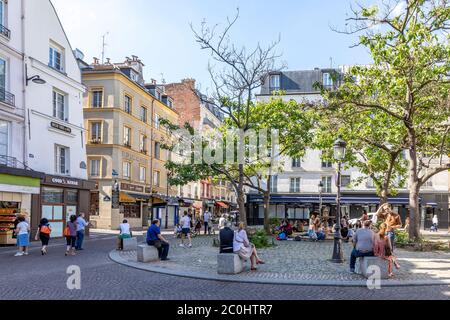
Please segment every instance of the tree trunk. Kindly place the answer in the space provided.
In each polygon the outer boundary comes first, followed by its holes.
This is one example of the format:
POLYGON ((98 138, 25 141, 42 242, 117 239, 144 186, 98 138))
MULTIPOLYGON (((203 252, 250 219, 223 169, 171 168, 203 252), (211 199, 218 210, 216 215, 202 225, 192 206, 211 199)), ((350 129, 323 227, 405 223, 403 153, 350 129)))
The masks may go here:
POLYGON ((270 218, 270 191, 266 191, 265 193, 264 191, 264 228, 267 234, 269 234, 271 233, 269 220, 270 218))
POLYGON ((380 206, 388 202, 388 190, 383 187, 382 191, 381 189, 380 200, 380 206))
POLYGON ((245 201, 244 182, 244 168, 243 164, 239 164, 239 180, 237 194, 238 192, 238 198, 239 214, 240 218, 239 221, 244 223, 244 226, 247 227, 247 217, 245 205, 245 201))
POLYGON ((417 242, 420 237, 420 229, 421 215, 419 203, 419 195, 420 187, 418 175, 418 169, 416 145, 416 139, 415 134, 411 128, 409 131, 409 137, 411 145, 409 152, 410 157, 409 162, 409 199, 410 219, 409 236, 412 241, 417 242))

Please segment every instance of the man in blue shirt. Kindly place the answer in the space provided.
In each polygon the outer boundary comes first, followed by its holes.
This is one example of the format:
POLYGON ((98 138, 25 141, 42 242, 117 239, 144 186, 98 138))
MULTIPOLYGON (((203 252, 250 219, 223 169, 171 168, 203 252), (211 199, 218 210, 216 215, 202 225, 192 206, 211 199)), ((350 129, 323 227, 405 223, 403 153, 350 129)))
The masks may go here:
POLYGON ((85 233, 85 228, 90 224, 83 218, 85 218, 85 214, 84 213, 80 213, 77 219, 77 234, 75 250, 83 250, 82 246, 83 244, 85 233))
POLYGON ((154 220, 148 230, 147 233, 146 239, 149 246, 154 246, 158 249, 159 257, 162 261, 166 261, 170 259, 168 258, 167 258, 169 251, 169 244, 167 240, 161 235, 160 226, 160 221, 158 220, 154 220))

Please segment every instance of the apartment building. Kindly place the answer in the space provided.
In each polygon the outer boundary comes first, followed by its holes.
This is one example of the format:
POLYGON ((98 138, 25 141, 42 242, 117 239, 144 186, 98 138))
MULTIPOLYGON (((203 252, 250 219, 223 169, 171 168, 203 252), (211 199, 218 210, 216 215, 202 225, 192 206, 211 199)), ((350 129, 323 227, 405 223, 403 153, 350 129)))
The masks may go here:
POLYGON ((167 181, 168 173, 165 167, 171 153, 162 148, 162 144, 169 142, 170 136, 160 123, 162 118, 178 124, 178 114, 172 107, 169 97, 164 97, 152 88, 152 84, 146 85, 143 76, 144 63, 137 57, 133 56, 120 63, 111 63, 109 59, 102 65, 97 58, 91 65, 79 60, 83 76, 83 83, 88 88, 83 98, 84 114, 84 125, 88 129, 87 146, 89 178, 97 183, 97 188, 92 193, 91 221, 95 222, 98 228, 115 229, 125 217, 133 228, 147 226, 152 218, 162 219, 162 226, 173 226, 177 217, 178 202, 171 198, 176 195, 176 188, 169 188, 167 181), (119 188, 119 213, 115 214, 112 207, 113 187, 119 188))
MULTIPOLYGON (((307 150, 304 157, 296 159, 284 158, 280 160, 284 166, 283 171, 273 177, 271 186, 272 196, 270 209, 272 216, 280 218, 288 218, 294 220, 307 220, 312 212, 322 209, 322 213, 331 216, 335 216, 336 210, 336 196, 337 190, 336 183, 337 173, 336 168, 332 163, 322 160, 321 151, 317 150, 307 150)), ((335 69, 319 69, 299 71, 275 72, 267 76, 257 97, 258 101, 267 101, 271 98, 274 91, 280 90, 284 91, 283 99, 301 102, 321 102, 320 92, 313 85, 318 82, 329 88, 340 86, 339 75, 334 82, 332 74, 342 75, 349 67, 342 67, 335 69)), ((359 217, 364 209, 370 212, 376 211, 379 201, 373 182, 361 174, 357 168, 351 168, 342 172, 342 213, 352 218, 359 217), (361 183, 354 183, 362 178, 361 183)), ((430 226, 432 214, 438 214, 443 225, 448 225, 448 210, 449 206, 448 187, 448 172, 443 172, 433 177, 421 190, 421 209, 425 227, 430 226)), ((250 224, 261 224, 264 216, 262 196, 249 190, 247 207, 250 224)), ((394 205, 394 210, 401 214, 403 222, 408 213, 409 193, 406 185, 396 197, 391 197, 388 201, 394 205)), ((402 156, 408 157, 406 150, 402 156)))

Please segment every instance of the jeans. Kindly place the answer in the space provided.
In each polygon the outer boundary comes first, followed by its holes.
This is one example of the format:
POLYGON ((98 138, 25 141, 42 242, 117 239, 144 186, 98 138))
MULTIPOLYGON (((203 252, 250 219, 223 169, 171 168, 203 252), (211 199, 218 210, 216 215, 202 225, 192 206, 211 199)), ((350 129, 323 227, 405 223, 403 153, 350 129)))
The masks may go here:
POLYGON ((351 254, 350 263, 350 270, 353 271, 355 270, 356 262, 357 258, 365 257, 369 257, 374 256, 374 255, 373 251, 365 252, 360 251, 356 249, 354 249, 351 254))
POLYGON ((326 238, 326 237, 325 233, 320 232, 316 233, 317 235, 317 240, 320 241, 325 240, 326 238))
MULTIPOLYGON (((162 260, 168 259, 167 258, 169 251, 169 247, 170 247, 169 243, 165 242, 166 241, 161 241, 161 247, 159 248, 157 248, 159 254, 159 258, 162 260)), ((150 246, 154 246, 155 242, 151 240, 148 240, 147 243, 150 246)))
POLYGON ((392 248, 392 252, 393 252, 395 248, 395 244, 396 238, 395 233, 394 231, 390 231, 386 233, 389 238, 391 243, 392 248))
POLYGON ((85 231, 83 230, 79 230, 81 231, 77 231, 76 247, 75 245, 75 247, 77 250, 82 249, 83 242, 84 238, 84 235, 85 231))
POLYGON ((204 222, 205 234, 206 235, 208 231, 208 222, 204 222))

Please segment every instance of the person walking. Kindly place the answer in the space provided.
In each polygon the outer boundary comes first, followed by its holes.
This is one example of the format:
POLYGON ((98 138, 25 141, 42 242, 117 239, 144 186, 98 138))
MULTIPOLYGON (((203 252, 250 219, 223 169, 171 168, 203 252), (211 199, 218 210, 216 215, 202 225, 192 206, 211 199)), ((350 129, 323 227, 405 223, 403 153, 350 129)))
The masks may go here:
POLYGON ((384 222, 386 223, 387 227, 387 235, 390 239, 391 244, 392 248, 393 253, 395 249, 396 239, 395 231, 402 228, 403 226, 400 215, 394 212, 391 208, 389 204, 388 203, 385 207, 386 217, 384 222))
POLYGON ((351 254, 350 261, 350 270, 353 274, 355 272, 356 260, 361 257, 374 256, 373 247, 374 232, 370 228, 372 221, 368 220, 363 223, 363 228, 356 231, 353 240, 354 248, 351 254))
POLYGON ((219 219, 219 223, 218 227, 220 231, 222 229, 225 228, 226 224, 226 222, 225 213, 224 215, 223 213, 219 219))
POLYGON ((42 256, 47 254, 47 248, 49 244, 50 237, 52 229, 47 218, 43 218, 40 222, 36 235, 35 240, 40 240, 42 245, 41 252, 42 256))
POLYGON ((181 239, 180 247, 184 247, 184 240, 187 236, 189 242, 188 247, 191 248, 192 246, 192 242, 190 232, 191 234, 191 219, 186 211, 185 211, 183 216, 181 219, 182 232, 181 239))
POLYGON ((77 239, 76 240, 76 244, 75 249, 78 250, 84 250, 82 246, 83 244, 85 233, 85 229, 89 224, 85 219, 85 215, 84 213, 80 213, 77 219, 77 231, 76 235, 77 239))
POLYGON ((432 219, 433 229, 434 232, 438 232, 438 225, 439 221, 438 220, 438 216, 435 214, 432 219))
POLYGON ((30 228, 29 224, 26 220, 24 215, 20 215, 19 217, 18 215, 18 223, 15 230, 15 234, 17 235, 17 243, 18 251, 15 255, 16 257, 26 255, 28 255, 28 248, 30 243, 29 240, 29 236, 30 228))
POLYGON ((118 249, 116 250, 123 250, 123 240, 126 239, 132 238, 132 234, 130 226, 127 220, 125 219, 119 226, 118 246, 118 249))
POLYGON ((256 264, 266 264, 259 257, 256 249, 254 245, 249 242, 246 230, 244 228, 244 224, 242 221, 239 225, 238 231, 235 232, 233 244, 233 249, 234 253, 238 254, 241 259, 246 260, 250 259, 251 265, 251 271, 257 271, 256 264))
POLYGON ((210 234, 209 228, 209 224, 211 219, 211 215, 209 211, 207 209, 204 213, 203 217, 204 225, 204 231, 206 236, 207 233, 210 234))
POLYGON ((76 255, 75 251, 77 235, 77 218, 75 215, 71 215, 73 216, 70 216, 70 221, 68 222, 64 231, 64 235, 66 238, 66 245, 67 243, 66 249, 65 256, 71 255, 74 256, 76 255))
POLYGON ((147 232, 146 240, 148 245, 157 248, 160 260, 165 261, 170 260, 168 257, 169 250, 170 246, 167 240, 161 235, 160 226, 160 220, 154 220, 151 225, 147 232))

